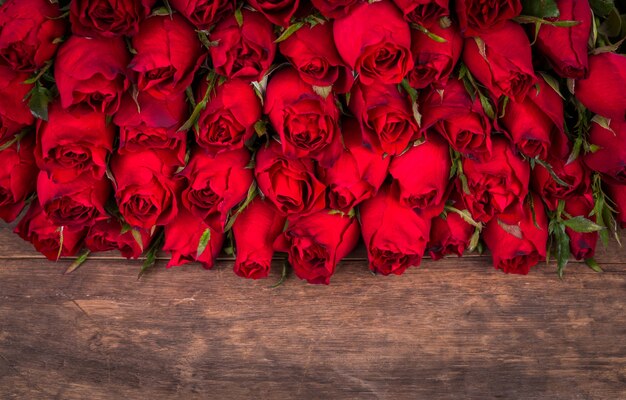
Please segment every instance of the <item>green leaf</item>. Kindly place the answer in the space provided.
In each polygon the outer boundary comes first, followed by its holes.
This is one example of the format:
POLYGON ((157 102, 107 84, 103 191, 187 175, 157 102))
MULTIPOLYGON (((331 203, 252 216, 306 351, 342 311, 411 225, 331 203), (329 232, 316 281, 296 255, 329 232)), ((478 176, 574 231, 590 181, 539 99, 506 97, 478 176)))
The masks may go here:
POLYGON ((487 116, 491 119, 495 119, 495 113, 492 105, 488 98, 485 96, 480 92, 479 93, 479 98, 484 111, 487 116))
POLYGON ((468 247, 468 251, 473 252, 477 247, 479 242, 481 229, 476 228, 473 233, 470 240, 468 247))
POLYGON ((204 30, 197 30, 198 37, 202 44, 208 49, 212 48, 210 47, 215 47, 219 45, 219 40, 213 41, 210 40, 208 36, 208 31, 204 30))
POLYGON ((560 13, 557 4, 555 0, 524 0, 522 3, 522 14, 527 15, 533 16, 541 18, 554 18, 559 17, 560 13))
POLYGON ((288 273, 289 264, 287 260, 284 260, 281 275, 281 277, 277 283, 269 287, 269 288, 273 289, 278 287, 282 285, 286 280, 288 273))
POLYGON ((262 136, 267 135, 267 122, 263 120, 258 120, 254 125, 255 132, 257 133, 257 136, 262 137, 262 136))
POLYGON ((131 229, 131 234, 136 242, 139 246, 142 253, 143 253, 144 249, 143 243, 143 239, 141 233, 136 229, 131 229))
POLYGON ((203 254, 210 240, 211 236, 211 232, 210 228, 207 228, 200 237, 197 249, 196 256, 197 260, 203 254))
POLYGON ((554 171, 551 165, 548 163, 538 158, 535 158, 536 163, 540 165, 546 169, 550 174, 557 184, 558 184, 565 187, 569 187, 570 185, 566 182, 561 179, 554 171))
POLYGON ((563 224, 567 227, 575 231, 576 232, 582 233, 597 232, 605 228, 601 226, 586 218, 582 216, 577 216, 563 221, 563 224))
POLYGON ((332 92, 332 85, 328 86, 312 86, 314 92, 324 99, 326 99, 332 92))
POLYGON ((64 243, 64 226, 60 226, 57 230, 59 233, 59 247, 56 259, 58 261, 60 258, 62 254, 64 243))
POLYGON ((64 274, 68 274, 74 271, 80 267, 88 258, 89 254, 90 256, 90 250, 86 250, 65 270, 64 274))
POLYGON ((297 22, 287 27, 281 34, 274 42, 279 43, 287 39, 288 38, 297 31, 304 26, 304 22, 297 22))
POLYGON ((234 14, 236 21, 239 27, 242 27, 243 25, 243 16, 242 12, 241 7, 239 7, 235 10, 234 14))
POLYGON ((46 88, 38 83, 37 83, 27 96, 30 96, 28 104, 32 114, 37 118, 47 121, 48 119, 48 105, 50 102, 52 97, 50 91, 46 88))
POLYGON ((614 7, 614 0, 589 0, 589 3, 595 15, 602 17, 606 17, 611 11, 614 7))
POLYGON ((505 223, 499 219, 497 219, 497 222, 500 227, 506 232, 519 239, 523 239, 523 237, 521 229, 519 225, 520 224, 515 225, 511 225, 505 223))
POLYGON ((486 47, 485 43, 480 37, 476 36, 475 35, 474 39, 477 46, 479 50, 479 54, 483 57, 484 60, 488 62, 487 56, 486 53, 486 47))
POLYGON ((464 221, 473 226, 477 229, 480 230, 482 229, 482 223, 480 223, 474 220, 469 211, 469 210, 465 209, 461 210, 450 205, 446 205, 444 209, 444 210, 458 214, 464 221))
POLYGON ((600 273, 604 271, 602 269, 594 258, 587 258, 589 259, 585 259, 585 264, 590 267, 593 271, 600 273))
POLYGON ((580 153, 581 148, 583 143, 583 138, 581 137, 577 137, 575 141, 571 152, 566 163, 566 165, 571 163, 577 159, 580 153))
POLYGON ((566 100, 565 99, 561 92, 560 93, 559 83, 557 79, 550 75, 542 72, 540 72, 540 74, 548 85, 556 92, 557 92, 560 97, 564 100, 566 100))
POLYGON ((570 245, 569 236, 565 232, 565 226, 559 222, 555 230, 556 255, 557 267, 557 272, 559 277, 562 278, 564 273, 564 270, 569 260, 570 256, 570 245))
POLYGON ((435 34, 427 29, 422 25, 418 24, 411 24, 411 27, 419 31, 424 34, 430 39, 438 43, 446 43, 447 41, 446 39, 442 37, 435 34))
POLYGON ((597 123, 599 125, 603 128, 610 131, 614 134, 616 134, 615 133, 611 127, 610 128, 611 119, 601 116, 596 114, 592 119, 591 122, 597 123))
POLYGON ((164 239, 164 233, 162 230, 157 237, 151 245, 146 255, 146 257, 138 275, 137 279, 139 279, 151 268, 156 264, 156 260, 158 252, 162 246, 164 239))

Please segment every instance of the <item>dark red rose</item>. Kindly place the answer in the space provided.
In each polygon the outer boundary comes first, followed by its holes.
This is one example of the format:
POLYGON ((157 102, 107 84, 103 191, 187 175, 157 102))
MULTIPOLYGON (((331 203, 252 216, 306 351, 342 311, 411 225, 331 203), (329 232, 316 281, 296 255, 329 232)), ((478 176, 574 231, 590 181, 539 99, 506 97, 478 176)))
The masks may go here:
POLYGON ((350 98, 349 107, 353 114, 360 122, 362 130, 364 143, 379 154, 396 155, 406 150, 410 143, 421 137, 418 124, 414 116, 409 97, 397 89, 396 85, 384 84, 373 84, 369 86, 358 84, 353 87, 350 98))
POLYGON ((12 222, 18 217, 24 207, 29 196, 34 193, 36 186, 36 179, 38 171, 33 153, 34 149, 34 135, 27 135, 18 142, 13 143, 10 147, 0 151, 0 218, 6 222, 12 222))
POLYGON ((7 0, 0 8, 0 57, 16 71, 32 72, 40 68, 55 55, 58 44, 57 39, 62 38, 67 28, 67 20, 60 18, 61 14, 58 4, 53 4, 47 0, 7 0))
MULTIPOLYGON (((520 15, 522 8, 521 0, 493 0, 486 3, 484 0, 455 0, 455 10, 462 31, 466 37, 480 35, 481 37, 484 32, 488 30, 492 30, 502 26, 508 20, 520 15)), ((502 38, 508 43, 508 38, 502 38)))
POLYGON ((300 3, 300 0, 249 0, 248 3, 256 10, 262 14, 272 23, 279 26, 286 27, 290 26, 290 20, 297 10, 300 3))
POLYGON ((430 231, 431 219, 419 215, 411 208, 400 202, 393 194, 388 186, 383 186, 376 196, 362 203, 360 207, 360 217, 362 234, 368 253, 370 270, 385 275, 393 274, 400 275, 410 266, 418 266, 424 254, 430 231))
POLYGON ((311 157, 317 160, 324 166, 331 166, 341 152, 340 130, 338 125, 339 114, 334 95, 330 94, 325 98, 316 93, 311 86, 302 80, 295 69, 285 68, 273 74, 267 87, 264 109, 264 113, 269 116, 270 121, 278 134, 281 142, 284 155, 289 158, 311 157))
MULTIPOLYGON (((438 260, 449 254, 455 254, 460 257, 469 245, 475 228, 463 219, 457 212, 450 211, 444 216, 440 215, 436 216, 432 219, 430 234, 427 248, 430 255, 433 260, 438 260)), ((461 211, 465 209, 460 196, 456 190, 450 197, 451 206, 461 211)))
POLYGON ((157 0, 72 0, 70 4, 70 12, 69 16, 72 27, 72 32, 76 35, 88 37, 97 37, 97 36, 109 38, 121 36, 133 36, 138 32, 140 22, 148 16, 157 0))
POLYGON ((413 62, 410 54, 411 40, 410 28, 403 19, 402 15, 392 2, 384 1, 370 3, 364 2, 355 7, 348 15, 335 20, 333 29, 336 47, 343 60, 359 75, 359 79, 364 85, 369 85, 375 82, 384 83, 399 83, 413 66, 413 62))
POLYGON ((576 79, 583 78, 587 75, 588 65, 588 43, 592 22, 592 13, 588 0, 555 0, 560 14, 556 20, 563 21, 577 21, 579 24, 569 27, 559 27, 542 24, 536 39, 537 50, 547 58, 557 74, 562 77, 576 79))
POLYGON ((475 160, 468 158, 463 159, 463 170, 467 180, 469 192, 464 192, 459 179, 457 191, 461 192, 466 205, 475 220, 482 222, 489 222, 495 214, 500 214, 498 218, 510 224, 522 211, 522 203, 528 193, 530 170, 528 163, 515 153, 510 143, 502 138, 494 138, 492 157, 475 160))
POLYGON ((22 129, 33 124, 34 118, 27 104, 24 100, 27 95, 34 86, 23 82, 29 78, 29 73, 21 73, 15 72, 9 67, 0 64, 0 144, 11 138, 22 129))
POLYGON ((533 189, 543 200, 546 204, 549 210, 556 211, 559 200, 567 200, 573 197, 579 196, 587 192, 591 186, 591 178, 590 173, 579 157, 568 164, 563 160, 553 158, 548 160, 548 162, 554 172, 567 186, 557 183, 548 170, 540 164, 536 164, 532 171, 532 177, 531 184, 533 189))
POLYGON ((492 129, 491 122, 485 114, 478 96, 472 99, 465 89, 462 83, 455 79, 450 79, 443 89, 443 95, 433 90, 421 94, 419 98, 419 109, 422 116, 422 132, 431 129, 441 134, 448 142, 453 149, 467 156, 476 158, 491 154, 491 133, 492 129))
POLYGON ((305 158, 291 159, 285 157, 278 142, 272 141, 269 145, 260 149, 256 155, 255 175, 261 193, 266 197, 278 208, 281 213, 288 215, 305 215, 325 208, 325 193, 326 187, 315 174, 315 164, 313 160, 305 158))
POLYGON ((616 211, 617 211, 615 217, 621 228, 626 228, 626 184, 607 183, 608 194, 615 205, 616 211))
POLYGON ((24 240, 32 243, 36 250, 42 254, 50 261, 55 261, 60 257, 67 257, 74 256, 82 246, 84 237, 86 233, 86 228, 82 227, 73 228, 56 226, 48 218, 37 201, 33 201, 24 217, 19 222, 14 231, 17 234, 24 240))
POLYGON ((500 27, 481 34, 479 39, 471 37, 465 39, 463 55, 463 61, 475 78, 483 84, 495 98, 505 95, 518 102, 522 101, 531 88, 536 82, 532 64, 530 43, 523 28, 518 23, 508 22, 500 27))
MULTIPOLYGON (((565 231, 570 240, 570 253, 575 259, 580 260, 594 257, 598 236, 598 232, 589 232, 585 233, 577 232, 570 228, 566 227, 565 231)), ((565 207, 564 211, 572 217, 580 216, 595 222, 595 216, 591 217, 589 216, 594 207, 594 200, 591 191, 583 195, 572 197, 565 202, 565 207)))
POLYGON ((353 81, 351 72, 341 58, 334 44, 333 29, 333 22, 329 21, 325 23, 316 25, 312 28, 308 25, 303 26, 284 41, 279 44, 280 51, 296 69, 303 81, 313 86, 327 87, 332 85, 335 92, 342 93, 349 91, 353 81))
POLYGON ((597 172, 602 173, 605 180, 617 182, 621 184, 626 183, 626 120, 611 119, 608 126, 611 129, 606 129, 597 122, 592 122, 589 134, 589 140, 590 144, 597 146, 598 150, 586 154, 584 158, 585 164, 591 169, 597 172))
POLYGON ((116 219, 110 218, 97 221, 92 225, 85 239, 85 247, 92 252, 101 252, 113 250, 118 250, 122 255, 128 259, 132 258, 137 259, 149 245, 151 239, 151 235, 147 230, 141 229, 124 229, 122 224, 116 219))
POLYGON ((587 78, 576 80, 574 88, 576 98, 591 111, 602 116, 616 120, 624 121, 626 118, 626 55, 607 52, 589 56, 589 73, 587 78))
POLYGON ((181 208, 177 216, 164 227, 165 237, 165 242, 162 250, 171 253, 171 258, 166 267, 180 266, 194 261, 199 262, 206 269, 211 269, 217 256, 221 250, 224 238, 222 231, 211 228, 212 224, 206 224, 203 220, 198 218, 183 208, 181 208), (207 239, 206 246, 204 246, 203 239, 207 239))
POLYGON ((220 20, 225 16, 233 12, 237 3, 232 0, 169 0, 171 7, 179 12, 189 20, 193 25, 202 30, 209 30, 220 20))
POLYGON ((217 73, 232 79, 237 78, 250 81, 260 81, 272 65, 276 52, 275 37, 272 24, 259 13, 242 9, 243 22, 241 27, 233 14, 220 21, 210 35, 210 39, 218 44, 209 49, 212 63, 217 73))
POLYGON ((183 191, 181 197, 182 204, 194 215, 208 223, 211 220, 215 219, 219 222, 219 226, 223 227, 231 209, 245 199, 254 179, 253 170, 245 167, 250 163, 250 154, 247 149, 243 149, 221 152, 214 156, 208 154, 202 149, 196 149, 191 156, 188 164, 179 175, 183 180, 183 191))
POLYGON ((239 276, 251 279, 258 279, 267 277, 270 271, 272 259, 274 252, 273 244, 277 237, 282 233, 285 226, 286 218, 282 216, 270 201, 257 196, 237 217, 232 229, 236 246, 236 258, 233 271, 239 276))
POLYGON ((422 25, 429 25, 431 28, 442 17, 450 15, 448 0, 392 0, 402 12, 406 20, 410 22, 422 25))
POLYGON ((311 0, 311 2, 316 9, 320 11, 323 16, 330 19, 334 19, 342 17, 348 15, 356 6, 365 1, 366 0, 311 0))
POLYGON ((405 153, 393 158, 389 166, 389 173, 393 179, 391 188, 394 194, 399 198, 402 203, 431 218, 441 213, 445 205, 451 165, 450 153, 448 143, 437 135, 433 134, 428 137, 425 142, 411 148, 405 153))
POLYGON ((192 82, 195 73, 206 57, 206 53, 194 29, 184 18, 177 14, 170 15, 154 16, 147 19, 140 24, 139 32, 132 38, 132 45, 136 52, 129 66, 137 75, 137 85, 139 90, 147 92, 153 96, 163 98, 182 93, 192 82))
POLYGON ((290 219, 286 231, 276 240, 275 247, 278 251, 287 252, 289 264, 293 267, 295 274, 301 279, 314 284, 329 284, 331 277, 334 273, 338 262, 346 256, 355 248, 360 236, 359 224, 356 218, 332 213, 328 210, 323 210, 301 218, 290 219))
POLYGON ((57 88, 58 86, 62 107, 67 108, 83 102, 96 111, 112 114, 118 110, 122 95, 129 87, 130 83, 126 75, 126 69, 131 57, 123 38, 90 39, 72 35, 61 47, 56 59, 54 72, 57 88))
POLYGON ((539 198, 533 194, 533 201, 534 217, 530 209, 529 202, 525 202, 524 208, 517 211, 517 217, 514 224, 507 226, 507 231, 503 226, 503 221, 499 222, 497 217, 492 219, 485 227, 482 234, 485 243, 491 252, 494 267, 508 273, 527 275, 530 268, 546 258, 546 249, 548 237, 548 223, 545 211, 539 198))
POLYGON ((59 103, 54 103, 49 106, 48 121, 37 120, 37 139, 35 153, 38 167, 49 174, 57 182, 69 182, 84 173, 88 174, 94 179, 100 179, 105 175, 107 158, 112 151, 115 128, 113 124, 107 123, 105 114, 83 107, 74 108, 70 111, 63 109, 59 103))
MULTIPOLYGON (((196 134, 196 142, 207 151, 212 153, 243 148, 244 144, 255 135, 254 124, 260 120, 262 111, 261 102, 251 85, 241 80, 231 80, 217 86, 211 96, 205 109, 200 113, 197 126, 194 130, 196 134)), ((208 84, 204 80, 197 92, 198 102, 204 97, 208 84)))
POLYGON ((329 187, 329 208, 346 213, 363 201, 375 195, 386 178, 389 165, 390 157, 384 157, 363 145, 362 135, 358 121, 351 118, 344 118, 342 122, 343 140, 345 147, 340 156, 330 168, 321 168, 320 174, 321 180, 329 187))

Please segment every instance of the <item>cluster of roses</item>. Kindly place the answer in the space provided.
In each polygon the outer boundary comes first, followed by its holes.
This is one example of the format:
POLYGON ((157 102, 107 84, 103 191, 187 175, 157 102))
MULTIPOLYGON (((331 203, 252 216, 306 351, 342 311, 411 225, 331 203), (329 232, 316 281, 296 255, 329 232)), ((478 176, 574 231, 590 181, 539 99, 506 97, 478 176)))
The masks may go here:
POLYGON ((235 273, 248 279, 267 277, 274 251, 284 251, 297 276, 313 283, 328 283, 337 265, 363 238, 372 272, 400 275, 409 266, 418 266, 425 252, 435 259, 486 246, 492 253, 494 265, 506 272, 525 273, 546 255, 551 235, 561 269, 569 257, 591 259, 599 236, 626 220, 626 59, 598 35, 588 0, 557 0, 524 4, 519 0, 377 0, 249 0, 246 5, 230 0, 74 0, 68 3, 45 0, 6 0, 0 10, 0 217, 10 223, 29 205, 15 231, 50 259, 75 255, 83 248, 92 252, 116 249, 130 259, 162 249, 172 255, 169 267, 196 260, 209 269, 224 246, 236 254, 235 273), (554 7, 537 11, 537 4, 554 7))

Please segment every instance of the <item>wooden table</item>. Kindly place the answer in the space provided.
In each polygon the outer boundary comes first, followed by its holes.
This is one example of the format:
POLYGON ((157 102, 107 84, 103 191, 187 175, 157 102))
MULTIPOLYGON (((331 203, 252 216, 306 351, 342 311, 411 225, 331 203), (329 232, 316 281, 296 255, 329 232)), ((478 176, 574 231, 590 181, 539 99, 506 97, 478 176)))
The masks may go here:
POLYGON ((488 398, 611 399, 626 398, 626 250, 615 246, 597 256, 605 272, 595 273, 582 263, 569 264, 564 281, 557 278, 554 265, 536 267, 528 277, 506 275, 493 269, 487 257, 470 256, 433 262, 429 260, 400 277, 371 276, 363 259, 353 258, 342 263, 330 286, 309 286, 292 275, 280 288, 268 288, 279 279, 279 268, 265 281, 246 281, 232 274, 232 261, 220 261, 215 269, 207 272, 195 264, 167 271, 163 262, 139 281, 136 277, 142 261, 126 261, 110 255, 94 257, 71 275, 61 274, 72 262, 66 259, 55 264, 45 261, 2 224, 0 228, 0 398, 164 398, 174 396, 185 398, 338 398, 381 399, 488 398))

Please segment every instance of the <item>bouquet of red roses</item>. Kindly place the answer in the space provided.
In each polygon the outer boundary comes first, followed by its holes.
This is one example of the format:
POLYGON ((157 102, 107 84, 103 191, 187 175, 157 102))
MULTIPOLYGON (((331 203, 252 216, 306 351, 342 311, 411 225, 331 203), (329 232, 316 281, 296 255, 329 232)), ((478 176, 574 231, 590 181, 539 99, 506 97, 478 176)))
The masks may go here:
POLYGON ((427 254, 435 260, 450 254, 490 250, 495 268, 523 275, 552 252, 560 275, 571 255, 598 269, 593 257, 598 237, 605 241, 626 223, 626 56, 618 54, 626 33, 626 15, 609 0, 310 0, 70 0, 5 0, 0 7, 0 218, 7 222, 20 218, 14 231, 51 260, 80 254, 76 266, 92 252, 118 250, 128 259, 146 255, 145 270, 162 250, 172 255, 168 267, 195 261, 210 269, 220 251, 236 255, 235 274, 252 279, 267 277, 275 250, 283 252, 297 276, 312 283, 328 283, 338 263, 363 240, 373 273, 401 274, 427 254))

